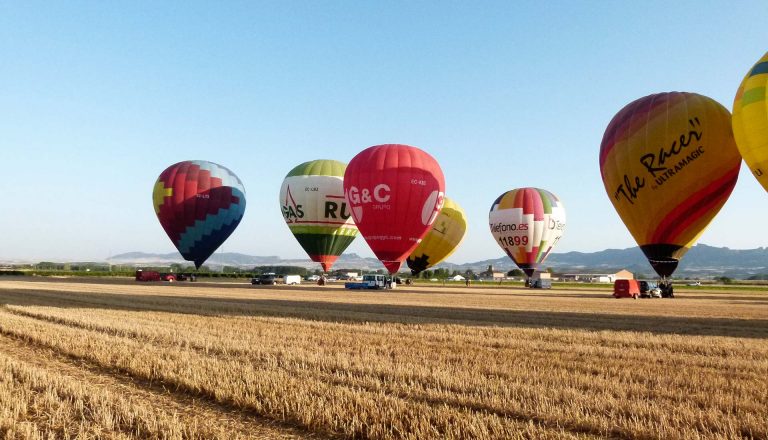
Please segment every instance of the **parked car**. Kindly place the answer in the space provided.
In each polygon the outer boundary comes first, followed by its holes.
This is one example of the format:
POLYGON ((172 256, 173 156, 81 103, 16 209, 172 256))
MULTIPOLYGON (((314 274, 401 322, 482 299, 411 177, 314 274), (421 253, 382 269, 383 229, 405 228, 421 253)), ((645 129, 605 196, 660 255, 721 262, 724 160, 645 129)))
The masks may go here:
POLYGON ((267 273, 259 276, 260 277, 255 277, 251 279, 251 285, 277 285, 277 279, 275 273, 267 273))
POLYGON ((695 282, 691 282, 686 285, 690 286, 700 286, 701 284, 701 283, 697 281, 695 282))
POLYGON ((642 298, 647 298, 658 297, 654 295, 654 289, 656 289, 660 296, 660 291, 656 283, 652 281, 639 280, 638 283, 639 284, 640 296, 642 298))

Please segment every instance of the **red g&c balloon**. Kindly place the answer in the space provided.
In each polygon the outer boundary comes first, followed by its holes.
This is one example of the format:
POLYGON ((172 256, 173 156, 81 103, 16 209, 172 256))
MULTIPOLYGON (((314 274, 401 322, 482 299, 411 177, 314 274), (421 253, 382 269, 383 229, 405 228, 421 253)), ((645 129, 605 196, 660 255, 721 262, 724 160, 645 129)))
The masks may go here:
POLYGON ((444 177, 441 168, 432 156, 416 147, 394 144, 372 146, 357 154, 349 163, 344 176, 345 196, 356 225, 376 256, 392 275, 398 271, 402 263, 410 254, 427 232, 442 207, 445 189, 444 177))

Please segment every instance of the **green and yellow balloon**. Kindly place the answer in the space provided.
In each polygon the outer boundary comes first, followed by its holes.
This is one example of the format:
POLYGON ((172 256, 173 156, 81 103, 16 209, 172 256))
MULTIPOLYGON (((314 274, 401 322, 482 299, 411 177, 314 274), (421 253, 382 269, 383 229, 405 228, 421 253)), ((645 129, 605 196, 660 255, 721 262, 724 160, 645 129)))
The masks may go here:
POLYGON ((343 181, 346 164, 333 160, 315 160, 298 165, 287 174, 280 189, 280 204, 284 220, 299 243, 313 261, 320 263, 324 271, 329 271, 336 260, 352 242, 359 232, 351 216, 344 196, 343 181))

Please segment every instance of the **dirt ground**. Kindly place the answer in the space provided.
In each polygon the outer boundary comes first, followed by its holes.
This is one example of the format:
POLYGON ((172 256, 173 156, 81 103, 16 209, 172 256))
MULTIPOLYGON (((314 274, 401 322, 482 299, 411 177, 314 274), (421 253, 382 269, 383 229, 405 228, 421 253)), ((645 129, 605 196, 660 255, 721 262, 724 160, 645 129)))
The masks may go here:
MULTIPOLYGON (((703 438, 727 438, 738 430, 756 430, 751 437, 760 438, 766 425, 744 419, 744 426, 726 429, 717 424, 670 428, 655 437, 629 422, 615 429, 597 407, 586 411, 583 422, 551 415, 545 407, 513 410, 504 406, 489 413, 485 397, 475 403, 472 390, 456 385, 456 414, 443 415, 444 404, 413 397, 414 377, 404 385, 377 381, 387 372, 345 370, 364 347, 344 358, 337 347, 325 358, 301 344, 323 333, 345 348, 382 331, 400 335, 418 354, 419 331, 426 339, 454 332, 474 341, 497 338, 500 344, 518 337, 546 337, 547 349, 567 357, 574 351, 573 336, 601 341, 580 350, 599 351, 617 345, 633 346, 636 334, 662 338, 642 349, 654 354, 662 348, 688 362, 690 352, 703 356, 689 361, 712 372, 724 352, 745 350, 741 362, 757 362, 747 368, 757 376, 742 375, 739 387, 762 386, 767 378, 757 379, 766 365, 759 354, 768 349, 768 293, 748 290, 676 289, 676 299, 613 299, 609 290, 598 288, 535 290, 518 287, 403 285, 392 291, 348 291, 342 285, 252 286, 244 282, 140 283, 126 279, 1 277, 0 282, 0 358, 6 359, 8 368, 51 374, 59 381, 89 384, 84 397, 109 392, 126 402, 152 402, 153 407, 184 427, 177 438, 460 438, 479 428, 477 437, 506 438, 511 435, 532 438, 686 438, 694 434, 703 438), (336 388, 324 388, 324 378, 312 386, 340 393, 330 404, 363 397, 348 393, 360 388, 394 397, 393 405, 415 405, 411 411, 424 411, 434 424, 447 423, 442 434, 403 418, 375 421, 377 410, 371 410, 371 421, 355 420, 356 414, 311 413, 288 402, 273 402, 274 396, 254 397, 248 389, 230 395, 206 390, 206 384, 188 386, 189 378, 200 374, 193 369, 185 375, 142 370, 143 366, 124 366, 117 353, 97 355, 99 341, 136 344, 136 358, 167 346, 170 364, 176 349, 184 357, 189 349, 202 360, 248 368, 264 359, 265 348, 235 356, 241 349, 237 342, 218 353, 216 345, 226 345, 219 333, 243 325, 244 341, 254 341, 276 323, 285 326, 285 350, 268 355, 298 363, 267 371, 290 381, 325 377, 329 363, 342 362, 332 370, 336 388), (184 319, 204 324, 199 341, 184 319), (349 325, 362 336, 340 333, 337 325, 349 325), (450 421, 467 416, 469 431, 450 421), (385 428, 401 423, 413 432, 385 428), (152 319, 170 319, 154 330, 152 319), (715 355, 708 347, 723 345, 715 355)), ((41 415, 32 390, 9 390, 9 396, 19 396, 19 408, 0 413, 0 433, 9 438, 68 437, 79 438, 171 438, 161 433, 170 428, 112 424, 102 426, 74 410, 55 420, 41 415), (26 432, 13 427, 26 425, 26 432)), ((435 350, 432 368, 442 369, 449 337, 441 336, 434 341, 426 341, 423 349, 435 350)), ((401 348, 395 344, 387 355, 383 347, 365 355, 384 365, 401 348)), ((424 394, 443 392, 428 389, 436 378, 422 371, 424 394)), ((660 384, 641 383, 638 393, 658 394, 660 384)), ((762 401, 752 403, 747 415, 764 410, 762 401)), ((316 403, 297 387, 309 407, 316 403)), ((484 393, 513 392, 498 388, 484 393)), ((531 358, 532 372, 540 369, 531 358)), ((401 368, 403 360, 388 368, 401 368)), ((414 371, 422 369, 414 359, 414 371)), ((318 402, 328 397, 317 393, 318 402)), ((584 369, 593 369, 585 359, 584 369)))

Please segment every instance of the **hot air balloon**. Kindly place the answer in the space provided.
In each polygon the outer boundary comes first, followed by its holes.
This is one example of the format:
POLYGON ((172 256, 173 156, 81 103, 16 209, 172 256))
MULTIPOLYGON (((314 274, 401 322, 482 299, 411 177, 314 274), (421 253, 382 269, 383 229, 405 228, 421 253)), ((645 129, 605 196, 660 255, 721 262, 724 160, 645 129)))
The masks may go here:
POLYGON ((624 107, 610 122, 603 137, 599 159, 601 175, 608 195, 619 215, 659 276, 666 278, 674 272, 680 259, 692 246, 729 197, 737 181, 741 160, 733 138, 730 113, 721 105, 708 97, 692 93, 672 92, 651 95, 637 100, 624 107))
POLYGON ((388 144, 370 147, 357 154, 347 167, 344 177, 344 192, 356 225, 376 256, 392 275, 398 271, 402 263, 417 245, 434 221, 443 205, 445 187, 443 173, 435 159, 427 153, 415 147, 395 144, 388 144))
POLYGON ((317 160, 299 164, 286 175, 280 190, 280 201, 282 213, 286 223, 302 247, 313 261, 320 263, 326 273, 336 260, 356 237, 358 230, 351 217, 344 195, 343 178, 346 167, 344 163, 333 160, 317 160))
POLYGON ((444 204, 432 226, 419 244, 405 261, 414 276, 422 271, 434 266, 446 259, 455 251, 464 238, 467 226, 466 216, 462 208, 450 198, 444 197, 444 204))
POLYGON ((749 71, 738 89, 734 100, 732 124, 736 144, 745 162, 764 189, 768 190, 768 113, 766 87, 768 83, 768 52, 749 71))
POLYGON ((499 245, 516 264, 530 278, 562 236, 564 232, 566 221, 564 206, 556 196, 547 190, 527 187, 508 191, 499 196, 493 203, 489 213, 489 224, 491 232, 499 245))
POLYGON ((162 226, 185 260, 192 261, 198 269, 205 261, 233 232, 242 218, 245 210, 245 189, 238 177, 228 169, 220 165, 206 161, 184 161, 172 165, 162 172, 155 184, 153 192, 153 202, 155 211, 162 226))

